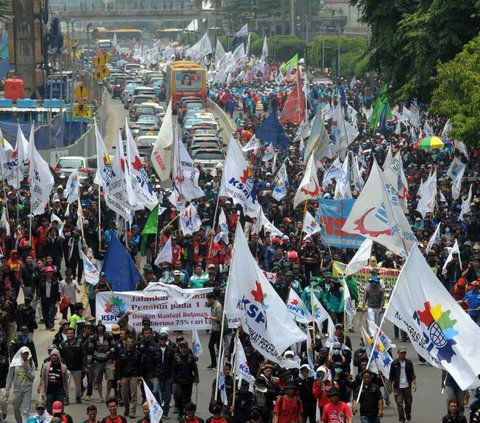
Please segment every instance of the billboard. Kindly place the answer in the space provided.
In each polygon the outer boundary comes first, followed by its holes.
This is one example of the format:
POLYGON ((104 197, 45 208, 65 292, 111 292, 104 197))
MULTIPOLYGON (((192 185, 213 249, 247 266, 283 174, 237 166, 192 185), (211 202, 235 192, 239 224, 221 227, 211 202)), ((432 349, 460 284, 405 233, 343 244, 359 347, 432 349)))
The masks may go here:
POLYGON ((201 71, 190 70, 186 71, 179 71, 175 71, 175 86, 177 92, 188 91, 202 91, 203 85, 203 77, 204 73, 201 71))

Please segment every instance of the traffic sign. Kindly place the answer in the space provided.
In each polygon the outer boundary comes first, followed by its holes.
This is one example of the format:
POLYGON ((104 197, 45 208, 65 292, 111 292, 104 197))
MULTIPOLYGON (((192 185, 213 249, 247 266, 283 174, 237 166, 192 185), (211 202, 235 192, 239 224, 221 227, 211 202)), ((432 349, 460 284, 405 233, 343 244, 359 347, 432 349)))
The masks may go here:
POLYGON ((88 96, 89 90, 82 84, 81 84, 77 86, 74 91, 75 96, 80 99, 86 98, 88 96))
POLYGON ((97 54, 97 55, 93 60, 93 65, 99 68, 103 66, 104 66, 111 61, 111 58, 109 54, 105 52, 101 52, 97 54))
POLYGON ((110 74, 110 70, 107 67, 103 66, 100 69, 99 67, 96 73, 95 71, 94 78, 96 80, 102 80, 110 74))
POLYGON ((85 105, 81 104, 77 104, 73 109, 73 116, 76 117, 84 117, 89 118, 92 116, 91 109, 89 108, 85 105))

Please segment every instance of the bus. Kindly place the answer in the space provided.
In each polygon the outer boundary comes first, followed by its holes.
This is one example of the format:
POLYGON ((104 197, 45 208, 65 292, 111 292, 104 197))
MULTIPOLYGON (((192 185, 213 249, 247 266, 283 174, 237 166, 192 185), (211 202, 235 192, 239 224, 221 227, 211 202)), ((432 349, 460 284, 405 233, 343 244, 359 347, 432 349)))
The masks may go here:
POLYGON ((191 61, 173 61, 167 65, 165 84, 166 90, 166 99, 172 101, 172 111, 176 114, 178 103, 185 97, 196 97, 200 98, 206 103, 207 97, 206 74, 205 69, 201 66, 191 61))
POLYGON ((180 41, 181 36, 184 30, 175 28, 170 28, 172 29, 159 29, 155 31, 155 36, 156 40, 165 42, 170 41, 180 41))
POLYGON ((119 46, 132 46, 142 41, 143 41, 143 31, 136 29, 122 29, 108 30, 103 28, 97 30, 93 32, 93 36, 98 40, 102 39, 102 40, 106 39, 112 41, 113 41, 115 35, 119 46))
POLYGON ((111 40, 107 39, 98 39, 97 42, 97 51, 111 52, 110 51, 112 47, 112 43, 111 40))

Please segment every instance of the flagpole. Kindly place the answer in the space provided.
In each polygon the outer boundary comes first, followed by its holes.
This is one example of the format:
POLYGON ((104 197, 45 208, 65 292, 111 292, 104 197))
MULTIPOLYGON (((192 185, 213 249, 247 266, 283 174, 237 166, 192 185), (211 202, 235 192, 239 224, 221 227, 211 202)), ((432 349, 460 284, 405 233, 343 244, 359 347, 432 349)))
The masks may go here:
POLYGON ((316 332, 315 327, 316 329, 316 324, 314 308, 314 303, 313 296, 315 295, 314 292, 314 288, 315 287, 311 286, 311 307, 312 321, 313 325, 312 326, 313 330, 312 339, 312 343, 314 343, 316 338, 315 336, 316 332))
POLYGON ((237 377, 238 357, 238 345, 239 333, 239 329, 237 326, 237 330, 235 340, 235 355, 234 372, 233 379, 234 377, 233 384, 233 396, 232 403, 233 409, 231 413, 232 418, 234 415, 235 409, 234 409, 236 397, 237 380, 236 375, 237 377))
POLYGON ((98 243, 99 249, 101 246, 101 234, 102 230, 101 219, 101 185, 99 185, 98 196, 98 243))

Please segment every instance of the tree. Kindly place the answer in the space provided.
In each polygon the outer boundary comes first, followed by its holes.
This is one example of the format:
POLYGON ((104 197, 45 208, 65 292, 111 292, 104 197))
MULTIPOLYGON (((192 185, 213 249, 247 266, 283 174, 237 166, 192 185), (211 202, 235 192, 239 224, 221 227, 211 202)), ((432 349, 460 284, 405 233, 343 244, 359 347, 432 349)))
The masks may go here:
MULTIPOLYGON (((285 35, 276 35, 267 39, 268 49, 270 57, 275 59, 276 62, 280 62, 290 60, 296 53, 300 57, 304 57, 305 53, 305 42, 301 39, 295 36, 285 35)), ((260 57, 263 45, 263 38, 259 37, 252 45, 252 54, 260 57)))
POLYGON ((384 79, 390 81, 397 97, 405 100, 416 98, 424 102, 428 102, 435 84, 436 68, 437 63, 449 61, 462 49, 463 45, 477 35, 480 24, 480 16, 478 12, 479 0, 463 0, 459 2, 448 0, 385 0, 381 2, 374 0, 351 0, 351 4, 360 8, 363 21, 369 25, 371 31, 369 67, 380 73, 384 79))
POLYGON ((480 144, 480 36, 477 36, 474 40, 470 41, 454 59, 446 63, 438 65, 436 81, 437 87, 433 92, 431 107, 432 112, 450 119, 452 126, 451 136, 473 146, 480 144))
POLYGON ((10 20, 13 13, 12 8, 12 0, 0 0, 0 21, 4 23, 6 23, 10 20))

